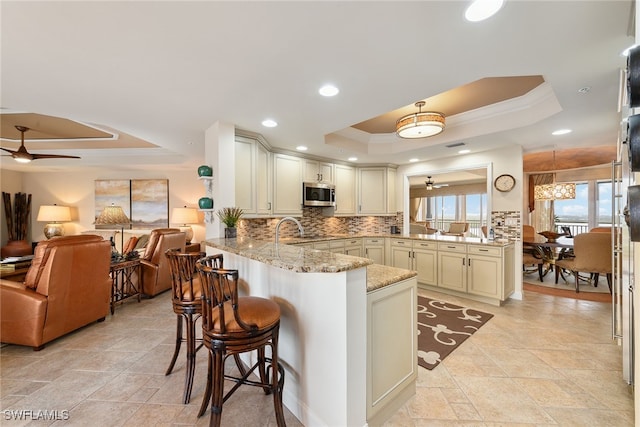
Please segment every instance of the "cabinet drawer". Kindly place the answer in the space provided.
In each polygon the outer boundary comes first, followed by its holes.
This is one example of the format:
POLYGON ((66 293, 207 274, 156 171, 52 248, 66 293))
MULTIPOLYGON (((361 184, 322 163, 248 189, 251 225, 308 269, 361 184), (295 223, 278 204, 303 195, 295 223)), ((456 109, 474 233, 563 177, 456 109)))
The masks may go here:
POLYGON ((377 246, 375 245, 384 245, 384 238, 366 238, 364 239, 365 245, 377 246))
POLYGON ((409 247, 413 246, 412 245, 412 241, 411 240, 399 239, 391 239, 391 242, 390 242, 392 246, 409 247))
POLYGON ((330 242, 317 242, 313 244, 313 248, 319 250, 327 250, 330 248, 329 243, 330 242))
POLYGON ((438 250, 443 251, 466 253, 466 246, 465 244, 457 243, 448 243, 440 242, 438 245, 438 250))
POLYGON ((355 238, 357 239, 346 239, 343 241, 345 246, 350 246, 361 245, 362 243, 362 239, 355 238))
POLYGON ((473 245, 469 245, 468 249, 468 253, 471 254, 476 254, 492 256, 500 256, 501 254, 501 249, 497 247, 477 246, 473 245))
POLYGON ((432 242, 414 241, 413 244, 413 248, 416 249, 437 249, 437 242, 432 242))

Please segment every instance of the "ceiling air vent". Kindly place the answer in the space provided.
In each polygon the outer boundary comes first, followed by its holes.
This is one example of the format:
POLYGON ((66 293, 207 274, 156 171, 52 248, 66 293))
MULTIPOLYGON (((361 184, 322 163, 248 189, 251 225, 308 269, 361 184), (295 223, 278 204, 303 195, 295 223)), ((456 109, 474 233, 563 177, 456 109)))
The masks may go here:
POLYGON ((445 146, 448 148, 451 148, 463 146, 466 144, 463 142, 455 142, 457 143, 453 143, 445 146))

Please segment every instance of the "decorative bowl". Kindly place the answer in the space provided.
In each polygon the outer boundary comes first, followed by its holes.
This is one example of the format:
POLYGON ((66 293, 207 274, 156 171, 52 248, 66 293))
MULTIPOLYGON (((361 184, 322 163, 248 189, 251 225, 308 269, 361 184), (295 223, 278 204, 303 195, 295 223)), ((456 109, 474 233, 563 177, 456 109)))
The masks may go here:
POLYGON ((202 177, 204 177, 202 176, 208 177, 212 176, 212 169, 210 166, 206 165, 203 165, 198 168, 198 175, 202 177))
POLYGON ((561 237, 565 235, 564 233, 559 233, 551 231, 542 231, 544 232, 540 232, 537 234, 541 235, 546 238, 549 243, 553 243, 556 242, 557 238, 561 237))

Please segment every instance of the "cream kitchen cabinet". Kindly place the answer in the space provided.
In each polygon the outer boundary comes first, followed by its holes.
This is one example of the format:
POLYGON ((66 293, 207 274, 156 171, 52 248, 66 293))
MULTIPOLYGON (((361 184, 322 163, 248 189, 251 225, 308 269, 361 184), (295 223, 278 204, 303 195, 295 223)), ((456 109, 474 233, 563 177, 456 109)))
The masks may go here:
POLYGON ((385 265, 385 238, 364 238, 364 257, 368 258, 373 260, 375 264, 385 265))
POLYGON ((503 300, 513 292, 515 284, 513 279, 514 273, 514 250, 512 246, 506 248, 494 247, 487 247, 475 245, 468 245, 468 275, 467 292, 471 294, 503 300))
POLYGON ((417 277, 418 283, 433 285, 437 285, 437 273, 438 269, 437 262, 437 243, 417 240, 391 238, 390 247, 392 262, 392 266, 412 270, 418 273, 417 277))
POLYGON ((395 200, 395 179, 396 169, 385 167, 366 167, 358 169, 358 214, 367 215, 384 215, 396 213, 395 200))
POLYGON ((438 245, 438 286, 444 288, 462 292, 467 292, 467 270, 466 266, 467 260, 466 249, 466 245, 462 243, 448 243, 440 242, 438 245))
POLYGON ((336 205, 334 209, 334 215, 356 215, 356 202, 357 198, 356 191, 356 169, 352 167, 338 164, 334 165, 334 181, 336 193, 336 205))
POLYGON ((242 136, 236 136, 235 143, 235 205, 243 209, 247 217, 253 216, 268 215, 272 214, 271 191, 271 159, 269 151, 258 141, 254 139, 242 136))
POLYGON ((300 216, 302 213, 302 185, 303 159, 301 158, 282 154, 273 154, 274 159, 273 163, 274 167, 273 191, 274 195, 273 212, 274 215, 287 215, 300 216))
POLYGON ((344 253, 347 255, 362 257, 363 255, 362 238, 351 238, 349 239, 344 239, 344 253))
POLYGON ((304 182, 315 182, 320 181, 328 183, 334 183, 334 165, 331 163, 324 162, 308 159, 304 159, 304 182))

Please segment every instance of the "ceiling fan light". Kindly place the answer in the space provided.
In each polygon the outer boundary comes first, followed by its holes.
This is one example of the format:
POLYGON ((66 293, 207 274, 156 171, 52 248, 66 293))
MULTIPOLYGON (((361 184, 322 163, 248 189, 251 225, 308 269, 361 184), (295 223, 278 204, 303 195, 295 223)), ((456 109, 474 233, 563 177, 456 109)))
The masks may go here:
POLYGON ((433 180, 432 182, 431 180, 431 176, 428 176, 428 180, 426 181, 425 182, 426 190, 429 191, 433 190, 434 186, 433 180))
POLYGON ((436 112, 422 112, 420 108, 426 104, 423 100, 415 104, 421 111, 404 116, 397 120, 396 125, 396 131, 399 137, 409 139, 424 138, 437 135, 443 131, 445 127, 445 118, 443 114, 436 112))
POLYGON ((17 162, 22 163, 27 163, 31 162, 32 159, 31 158, 23 157, 14 156, 14 160, 17 162))

